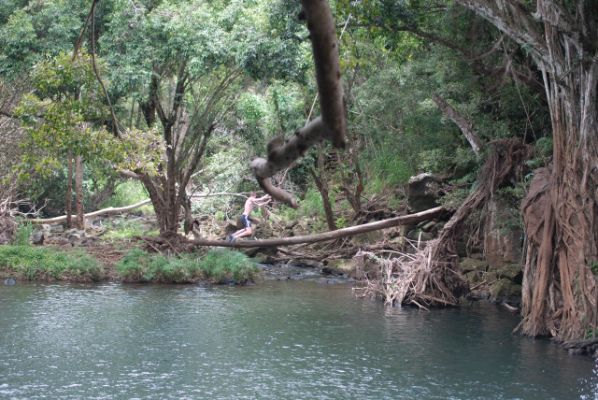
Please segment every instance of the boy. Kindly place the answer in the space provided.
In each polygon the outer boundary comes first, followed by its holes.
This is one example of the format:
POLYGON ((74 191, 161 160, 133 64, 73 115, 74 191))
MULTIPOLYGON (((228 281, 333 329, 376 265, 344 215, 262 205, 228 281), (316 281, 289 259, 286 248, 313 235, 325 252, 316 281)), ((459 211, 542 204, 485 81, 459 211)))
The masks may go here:
POLYGON ((230 235, 227 236, 227 241, 234 242, 237 238, 249 236, 253 234, 253 230, 249 216, 255 207, 261 207, 267 204, 271 201, 271 197, 267 194, 261 197, 256 197, 256 192, 251 192, 248 198, 245 203, 243 213, 240 217, 244 227, 230 235))

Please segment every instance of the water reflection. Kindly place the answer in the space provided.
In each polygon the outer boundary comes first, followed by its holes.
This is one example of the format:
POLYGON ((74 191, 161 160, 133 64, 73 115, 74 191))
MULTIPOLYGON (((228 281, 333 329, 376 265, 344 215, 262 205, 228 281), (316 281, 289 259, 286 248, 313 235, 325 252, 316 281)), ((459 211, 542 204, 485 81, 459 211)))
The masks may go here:
POLYGON ((57 285, 0 287, 0 398, 104 398, 315 399, 514 399, 573 399, 596 400, 598 395, 598 368, 587 358, 571 356, 547 341, 532 340, 511 335, 518 318, 490 305, 479 303, 461 308, 427 312, 409 308, 385 308, 379 303, 353 298, 349 288, 342 286, 333 287, 301 282, 270 282, 259 286, 238 288, 204 288, 196 286, 136 286, 132 285, 66 286, 57 285))

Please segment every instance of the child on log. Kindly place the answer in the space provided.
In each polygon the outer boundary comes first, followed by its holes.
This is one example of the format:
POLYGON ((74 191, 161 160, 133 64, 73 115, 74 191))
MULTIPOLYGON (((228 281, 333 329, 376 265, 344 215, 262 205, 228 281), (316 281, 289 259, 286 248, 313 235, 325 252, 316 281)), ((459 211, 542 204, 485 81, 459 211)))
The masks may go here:
POLYGON ((240 218, 243 225, 243 228, 237 231, 232 234, 227 236, 227 241, 232 242, 239 238, 249 236, 253 234, 253 229, 249 217, 251 213, 255 207, 262 207, 267 204, 271 201, 271 197, 267 194, 263 196, 258 198, 255 192, 251 192, 248 198, 245 203, 243 213, 240 218))

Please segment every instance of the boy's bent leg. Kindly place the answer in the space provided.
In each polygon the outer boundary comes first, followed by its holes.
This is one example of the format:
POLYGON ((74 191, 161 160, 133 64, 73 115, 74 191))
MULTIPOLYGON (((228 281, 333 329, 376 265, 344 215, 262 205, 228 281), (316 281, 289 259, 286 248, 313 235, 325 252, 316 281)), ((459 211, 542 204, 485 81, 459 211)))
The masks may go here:
POLYGON ((253 231, 254 230, 250 227, 243 229, 243 232, 239 232, 241 233, 235 235, 235 238, 239 238, 248 236, 252 235, 253 231))

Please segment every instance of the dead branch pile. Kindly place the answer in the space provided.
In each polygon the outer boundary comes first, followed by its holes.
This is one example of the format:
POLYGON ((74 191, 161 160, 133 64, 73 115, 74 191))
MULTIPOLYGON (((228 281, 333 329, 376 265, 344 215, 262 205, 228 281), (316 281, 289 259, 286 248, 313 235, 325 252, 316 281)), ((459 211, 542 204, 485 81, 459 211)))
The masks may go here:
POLYGON ((475 211, 482 211, 497 189, 503 186, 518 182, 525 171, 525 161, 531 154, 530 147, 516 140, 508 139, 490 143, 491 150, 477 178, 477 185, 440 232, 437 239, 429 242, 423 249, 419 249, 413 254, 406 253, 392 259, 382 259, 372 254, 363 254, 357 258, 357 263, 379 263, 379 277, 382 281, 374 284, 370 280, 364 289, 364 294, 383 297, 386 304, 409 304, 433 306, 455 305, 460 296, 468 291, 467 284, 459 272, 458 257, 456 250, 456 240, 461 234, 466 221, 475 211))
POLYGON ((387 258, 380 257, 371 252, 359 251, 353 259, 358 271, 363 271, 364 285, 355 289, 359 295, 376 297, 382 299, 387 306, 409 304, 425 309, 430 306, 438 306, 457 305, 459 296, 467 292, 467 287, 460 275, 457 271, 451 269, 450 263, 437 261, 432 258, 432 252, 438 240, 434 240, 423 249, 413 254, 397 252, 395 257, 387 258))

